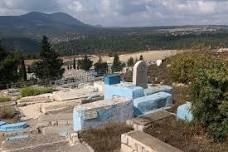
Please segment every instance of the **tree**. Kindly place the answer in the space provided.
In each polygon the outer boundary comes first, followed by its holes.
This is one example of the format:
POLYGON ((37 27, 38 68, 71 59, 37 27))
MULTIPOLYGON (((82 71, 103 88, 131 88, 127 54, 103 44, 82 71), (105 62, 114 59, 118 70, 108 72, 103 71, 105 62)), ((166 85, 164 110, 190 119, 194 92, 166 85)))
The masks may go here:
POLYGON ((127 62, 127 65, 130 67, 134 66, 134 59, 131 57, 130 57, 127 62))
POLYGON ((139 60, 143 60, 143 55, 140 55, 140 56, 139 60))
POLYGON ((94 64, 95 70, 96 71, 98 75, 103 75, 107 73, 108 71, 108 66, 107 62, 103 62, 101 57, 100 56, 98 62, 94 64))
POLYGON ((5 54, 4 49, 1 49, 1 54, 5 56, 1 56, 0 65, 0 85, 4 86, 5 85, 9 83, 16 82, 19 78, 20 77, 19 75, 18 68, 20 64, 20 54, 18 52, 6 53, 5 54))
POLYGON ((74 57, 73 64, 73 69, 76 69, 76 59, 74 57))
POLYGON ((195 121, 201 123, 207 130, 209 135, 217 141, 221 142, 227 139, 228 135, 228 124, 227 120, 228 116, 228 65, 223 63, 214 63, 213 68, 209 69, 199 69, 196 76, 195 81, 193 81, 192 90, 192 99, 193 105, 192 109, 195 121))
POLYGON ((22 80, 25 81, 27 80, 27 75, 26 68, 24 60, 24 57, 21 57, 21 62, 20 60, 21 64, 20 62, 21 66, 20 64, 19 74, 22 80))
POLYGON ((135 60, 135 64, 136 63, 139 61, 137 57, 135 60))
POLYGON ((86 54, 84 57, 84 59, 78 61, 78 65, 79 69, 82 69, 86 71, 90 70, 91 66, 92 68, 93 63, 94 62, 90 60, 86 54))
POLYGON ((119 59, 119 58, 118 54, 115 54, 114 57, 112 68, 112 72, 118 72, 122 70, 122 65, 119 59))
POLYGON ((5 59, 8 55, 9 53, 5 51, 5 48, 4 50, 1 44, 1 40, 0 42, 0 62, 5 59))
POLYGON ((34 67, 34 72, 36 76, 37 77, 42 80, 45 80, 58 79, 62 78, 63 72, 64 74, 64 70, 62 67, 63 65, 63 61, 60 59, 58 54, 51 48, 51 44, 49 42, 47 37, 43 35, 42 44, 40 55, 40 61, 36 62, 33 67, 34 67))

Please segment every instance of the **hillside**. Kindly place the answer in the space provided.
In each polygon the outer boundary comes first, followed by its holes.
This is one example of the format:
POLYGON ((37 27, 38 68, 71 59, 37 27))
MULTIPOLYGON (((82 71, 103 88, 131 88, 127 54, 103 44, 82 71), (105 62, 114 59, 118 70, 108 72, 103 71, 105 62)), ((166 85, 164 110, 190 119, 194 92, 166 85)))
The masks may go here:
POLYGON ((66 33, 69 32, 79 32, 88 28, 91 28, 91 26, 87 25, 67 14, 63 13, 58 13, 48 14, 37 12, 32 12, 27 14, 19 16, 1 16, 0 19, 0 31, 1 37, 13 37, 17 36, 18 37, 22 36, 29 37, 33 36, 38 37, 43 34, 53 35, 66 33))
POLYGON ((32 12, 27 14, 19 16, 0 16, 0 38, 4 47, 9 51, 18 50, 26 54, 38 54, 40 41, 42 36, 45 35, 49 37, 55 49, 63 55, 72 55, 76 54, 89 53, 93 54, 96 53, 109 54, 113 52, 135 52, 145 50, 179 49, 204 48, 211 48, 228 47, 228 26, 202 26, 178 26, 156 27, 121 28, 104 28, 100 26, 93 26, 86 24, 75 18, 65 13, 58 13, 48 14, 37 12, 32 12))

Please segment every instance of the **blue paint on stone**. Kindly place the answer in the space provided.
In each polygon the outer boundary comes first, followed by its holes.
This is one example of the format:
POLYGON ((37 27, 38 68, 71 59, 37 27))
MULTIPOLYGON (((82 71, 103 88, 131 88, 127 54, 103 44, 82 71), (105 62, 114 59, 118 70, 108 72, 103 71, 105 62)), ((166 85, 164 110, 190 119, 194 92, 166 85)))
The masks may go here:
POLYGON ((109 85, 119 84, 121 79, 119 74, 115 74, 111 75, 107 75, 104 79, 104 84, 109 85))
POLYGON ((185 121, 190 122, 193 120, 193 115, 191 111, 192 104, 190 103, 192 102, 187 102, 186 104, 182 105, 177 108, 177 115, 176 113, 177 119, 185 121))
POLYGON ((0 126, 0 131, 5 132, 10 132, 19 130, 24 129, 28 127, 28 124, 25 122, 20 122, 20 123, 6 124, 0 126))
POLYGON ((92 128, 97 128, 102 126, 106 124, 113 123, 122 123, 127 121, 125 120, 131 119, 133 116, 133 103, 131 100, 127 100, 127 101, 119 103, 103 101, 101 102, 107 103, 107 104, 103 106, 87 104, 92 106, 87 107, 86 104, 81 106, 82 107, 76 107, 74 108, 73 117, 73 125, 74 131, 79 131, 92 128), (87 114, 90 112, 98 114, 97 115, 97 116, 89 118, 86 118, 86 112, 87 114))
POLYGON ((5 123, 7 122, 1 121, 0 122, 0 126, 7 124, 5 123))
POLYGON ((158 92, 160 93, 151 94, 153 95, 146 96, 139 98, 133 100, 134 110, 134 116, 138 116, 146 114, 146 113, 151 111, 157 109, 164 107, 168 107, 168 106, 172 105, 172 95, 168 93, 164 92, 158 92))
POLYGON ((118 84, 116 85, 105 85, 104 88, 104 97, 106 100, 110 100, 115 96, 124 97, 130 99, 135 99, 141 97, 145 96, 144 95, 144 89, 142 87, 138 87, 133 85, 128 86, 123 84, 118 84))
POLYGON ((163 85, 159 85, 157 86, 153 86, 147 89, 144 89, 145 96, 151 95, 159 92, 166 92, 172 94, 172 92, 173 88, 171 86, 163 85))
POLYGON ((28 140, 31 138, 29 135, 17 135, 19 136, 9 137, 4 140, 9 141, 15 141, 28 140))

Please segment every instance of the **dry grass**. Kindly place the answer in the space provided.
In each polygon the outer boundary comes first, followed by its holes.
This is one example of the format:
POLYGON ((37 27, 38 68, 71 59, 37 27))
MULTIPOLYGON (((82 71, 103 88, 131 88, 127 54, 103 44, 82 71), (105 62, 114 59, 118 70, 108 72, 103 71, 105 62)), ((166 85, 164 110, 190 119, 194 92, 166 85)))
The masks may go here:
POLYGON ((13 119, 16 115, 16 111, 14 107, 10 106, 4 106, 0 107, 0 119, 13 119))
POLYGON ((0 103, 7 102, 11 100, 11 98, 7 96, 0 96, 0 103))
POLYGON ((200 125, 194 124, 188 124, 181 122, 176 121, 176 118, 173 117, 162 120, 153 123, 152 126, 146 129, 145 132, 167 143, 184 151, 185 152, 227 152, 228 150, 228 142, 222 143, 216 143, 212 140, 208 139, 206 135, 205 134, 204 130, 200 125))
POLYGON ((87 142, 95 151, 96 152, 112 152, 120 149, 121 141, 121 134, 131 131, 133 129, 123 124, 113 124, 109 125, 104 127, 105 128, 93 129, 88 130, 80 133, 80 137, 82 140, 87 142))

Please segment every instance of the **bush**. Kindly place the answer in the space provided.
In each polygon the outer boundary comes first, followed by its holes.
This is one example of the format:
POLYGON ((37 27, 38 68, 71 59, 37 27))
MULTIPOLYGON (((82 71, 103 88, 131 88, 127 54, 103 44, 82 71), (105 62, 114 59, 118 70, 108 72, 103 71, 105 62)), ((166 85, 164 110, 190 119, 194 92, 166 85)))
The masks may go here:
POLYGON ((15 114, 16 116, 16 112, 15 108, 8 106, 2 106, 4 107, 0 107, 0 119, 10 119, 14 118, 15 114))
POLYGON ((127 126, 124 124, 109 124, 109 125, 102 127, 104 128, 91 129, 84 131, 82 131, 79 135, 80 139, 81 139, 86 142, 97 152, 109 152, 113 151, 118 150, 120 149, 121 141, 121 134, 131 131, 132 129, 131 127, 127 126))
POLYGON ((3 102, 7 102, 11 100, 11 98, 6 96, 0 96, 0 103, 3 102))
POLYGON ((195 121, 200 122, 208 131, 208 135, 213 138, 217 141, 223 141, 227 139, 228 131, 228 68, 227 64, 218 61, 214 61, 213 68, 209 69, 199 69, 197 72, 196 78, 192 85, 192 99, 193 105, 192 109, 195 121))
POLYGON ((197 70, 201 68, 207 68, 205 69, 211 68, 211 66, 213 63, 215 59, 205 53, 201 54, 198 52, 196 53, 187 53, 179 54, 169 59, 171 66, 169 69, 170 74, 173 81, 181 83, 188 83, 194 81, 197 70))
POLYGON ((31 96, 33 96, 47 93, 51 93, 56 90, 52 89, 54 88, 48 87, 25 87, 27 88, 23 88, 20 90, 21 94, 22 97, 31 96))

